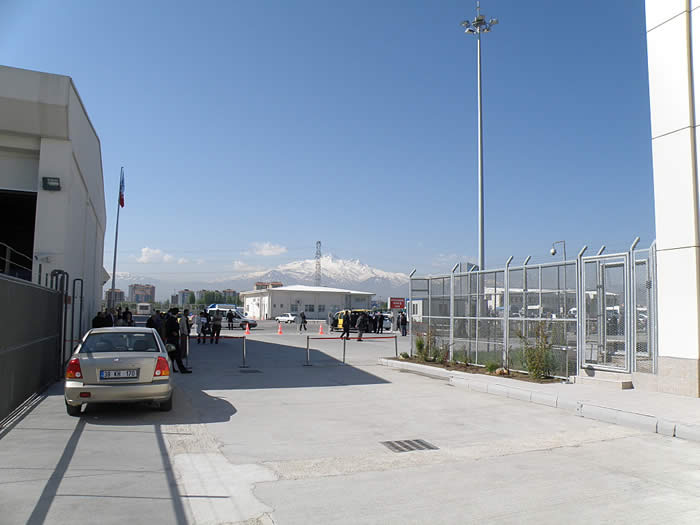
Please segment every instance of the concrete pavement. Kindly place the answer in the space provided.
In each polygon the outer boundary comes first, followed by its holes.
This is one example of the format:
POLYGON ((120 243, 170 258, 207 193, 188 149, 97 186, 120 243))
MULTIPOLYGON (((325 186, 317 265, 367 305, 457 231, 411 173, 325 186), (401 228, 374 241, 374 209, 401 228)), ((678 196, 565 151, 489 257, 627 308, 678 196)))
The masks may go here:
POLYGON ((377 365, 378 357, 393 355, 393 341, 347 343, 347 366, 339 365, 342 348, 337 340, 312 340, 311 367, 304 367, 306 337, 290 331, 279 337, 262 325, 247 342, 249 369, 240 369, 241 341, 223 339, 219 345, 191 345, 190 361, 194 374, 178 376, 174 412, 160 413, 147 406, 89 406, 80 420, 65 415, 59 386, 0 439, 0 523, 69 523, 79 516, 93 517, 101 522, 162 523, 524 523, 535 522, 696 523, 700 518, 700 444, 588 419, 548 407, 451 387, 449 383, 377 365), (387 440, 425 439, 439 450, 394 453, 380 443, 387 440))

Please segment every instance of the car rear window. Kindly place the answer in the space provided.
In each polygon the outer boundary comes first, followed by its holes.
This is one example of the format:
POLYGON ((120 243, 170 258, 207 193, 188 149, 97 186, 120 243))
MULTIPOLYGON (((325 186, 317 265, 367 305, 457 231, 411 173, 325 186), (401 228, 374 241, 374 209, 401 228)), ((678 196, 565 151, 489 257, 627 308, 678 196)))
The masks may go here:
POLYGON ((121 352, 158 352, 159 348, 153 334, 145 332, 141 333, 137 332, 123 333, 94 333, 89 335, 81 347, 80 353, 121 352))

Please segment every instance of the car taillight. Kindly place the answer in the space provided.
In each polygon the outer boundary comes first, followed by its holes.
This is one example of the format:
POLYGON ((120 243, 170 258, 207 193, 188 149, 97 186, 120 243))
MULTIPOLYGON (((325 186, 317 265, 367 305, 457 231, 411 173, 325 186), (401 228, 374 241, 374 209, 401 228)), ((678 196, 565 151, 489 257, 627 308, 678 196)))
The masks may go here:
POLYGON ((65 375, 66 379, 79 379, 83 377, 80 365, 79 358, 74 358, 69 361, 66 371, 65 375))
POLYGON ((162 357, 158 357, 156 366, 154 372, 154 377, 166 377, 170 375, 169 365, 166 358, 162 357))

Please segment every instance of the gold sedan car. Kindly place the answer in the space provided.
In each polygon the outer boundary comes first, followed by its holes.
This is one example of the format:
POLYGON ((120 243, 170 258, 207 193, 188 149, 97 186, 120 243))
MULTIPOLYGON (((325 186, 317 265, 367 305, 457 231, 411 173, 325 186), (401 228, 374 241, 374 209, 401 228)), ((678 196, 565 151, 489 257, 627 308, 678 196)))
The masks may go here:
POLYGON ((172 409, 171 364, 165 346, 156 331, 150 328, 121 327, 91 329, 84 337, 72 356, 66 368, 64 394, 67 413, 72 416, 80 416, 82 404, 89 403, 137 402, 149 401, 158 403, 161 410, 168 411, 172 409))

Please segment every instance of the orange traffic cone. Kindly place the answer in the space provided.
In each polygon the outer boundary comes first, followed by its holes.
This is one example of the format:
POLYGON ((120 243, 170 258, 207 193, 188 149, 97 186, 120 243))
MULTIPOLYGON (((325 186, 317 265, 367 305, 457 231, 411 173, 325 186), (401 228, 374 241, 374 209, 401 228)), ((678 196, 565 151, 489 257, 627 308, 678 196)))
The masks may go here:
POLYGON ((282 327, 281 323, 278 323, 278 329, 277 334, 279 335, 283 335, 282 328, 282 327))
POLYGON ((325 335, 324 333, 323 326, 323 322, 321 322, 319 326, 319 335, 325 335))
POLYGON ((246 323, 246 326, 245 335, 249 335, 251 334, 249 326, 249 323, 246 323))

